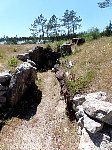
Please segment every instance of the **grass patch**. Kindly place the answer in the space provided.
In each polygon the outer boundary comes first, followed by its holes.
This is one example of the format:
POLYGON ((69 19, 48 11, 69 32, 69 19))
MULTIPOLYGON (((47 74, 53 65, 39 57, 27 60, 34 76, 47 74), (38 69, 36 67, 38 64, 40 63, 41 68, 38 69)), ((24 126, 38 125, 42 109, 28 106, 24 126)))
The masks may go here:
POLYGON ((8 61, 8 65, 11 67, 17 67, 18 62, 16 57, 12 56, 14 57, 11 57, 8 61))
POLYGON ((3 59, 3 55, 0 51, 0 58, 3 59))
POLYGON ((17 48, 13 48, 13 52, 17 52, 17 48))
POLYGON ((93 71, 88 71, 85 76, 82 76, 75 80, 76 81, 72 80, 67 80, 66 83, 69 90, 71 91, 72 95, 75 95, 76 93, 80 93, 84 91, 85 88, 89 87, 89 85, 93 80, 95 77, 95 72, 93 71))
POLYGON ((76 48, 73 53, 75 55, 81 52, 82 50, 80 48, 76 48))

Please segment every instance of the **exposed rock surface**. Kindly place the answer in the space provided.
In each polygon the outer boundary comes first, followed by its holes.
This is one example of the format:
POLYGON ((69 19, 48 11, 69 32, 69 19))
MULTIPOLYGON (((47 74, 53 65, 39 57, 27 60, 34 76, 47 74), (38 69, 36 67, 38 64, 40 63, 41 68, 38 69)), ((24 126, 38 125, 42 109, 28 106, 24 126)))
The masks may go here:
POLYGON ((89 100, 84 102, 83 105, 84 110, 86 114, 87 114, 93 118, 98 119, 98 120, 109 124, 112 125, 112 105, 111 103, 100 100, 99 101, 94 99, 94 101, 89 101, 89 100))
POLYGON ((84 95, 78 95, 74 97, 72 101, 74 110, 76 111, 77 106, 82 105, 85 100, 86 100, 84 95))
POLYGON ((89 118, 85 113, 84 116, 84 128, 91 133, 95 133, 102 130, 103 126, 103 123, 101 122, 99 122, 89 118))
POLYGON ((46 69, 49 68, 47 69, 51 68, 50 69, 55 65, 56 61, 59 57, 59 54, 55 52, 52 51, 51 48, 45 48, 38 46, 37 46, 31 50, 27 51, 29 52, 24 54, 20 54, 16 57, 19 59, 23 61, 27 61, 27 59, 29 59, 34 62, 35 62, 37 69, 38 70, 46 69))
POLYGON ((104 100, 108 97, 106 97, 106 93, 101 91, 93 93, 90 93, 86 95, 85 94, 85 99, 88 100, 92 101, 97 100, 104 100))
POLYGON ((25 53, 23 54, 19 54, 18 53, 17 58, 23 61, 27 61, 28 58, 29 60, 29 53, 25 53))
POLYGON ((9 82, 12 76, 9 72, 10 71, 5 71, 1 73, 0 74, 0 83, 4 84, 5 83, 9 82))
POLYGON ((72 53, 71 44, 65 43, 60 46, 60 50, 58 51, 62 57, 63 56, 70 55, 72 53))
POLYGON ((12 76, 9 72, 10 71, 6 71, 1 73, 0 74, 0 108, 1 108, 5 105, 6 101, 6 96, 10 81, 12 76))
POLYGON ((84 112, 82 105, 78 105, 80 106, 77 106, 75 110, 76 110, 76 114, 75 112, 76 116, 77 120, 78 118, 78 123, 82 130, 84 128, 87 130, 92 133, 95 133, 103 128, 103 123, 101 122, 99 122, 88 117, 84 112))
POLYGON ((78 45, 80 45, 84 43, 85 43, 85 39, 83 38, 73 38, 72 41, 72 43, 74 43, 78 45))
POLYGON ((26 91, 30 86, 35 83, 36 73, 36 68, 31 65, 30 63, 26 62, 24 62, 24 63, 20 65, 20 66, 16 68, 16 70, 11 79, 8 92, 7 97, 8 100, 12 107, 13 106, 21 99, 21 98, 26 91))
POLYGON ((112 146, 112 124, 112 104, 108 102, 104 101, 107 97, 106 98, 106 93, 102 92, 95 92, 97 93, 92 93, 85 95, 78 95, 74 97, 72 101, 73 105, 73 108, 76 112, 76 118, 78 119, 78 123, 80 131, 81 139, 80 138, 79 150, 111 150, 112 146), (105 124, 106 123, 108 124, 105 124))
POLYGON ((83 128, 81 137, 80 139, 79 150, 111 150, 112 148, 112 141, 111 143, 109 135, 103 132, 98 132, 93 134, 89 132, 86 132, 88 131, 84 128, 83 128))

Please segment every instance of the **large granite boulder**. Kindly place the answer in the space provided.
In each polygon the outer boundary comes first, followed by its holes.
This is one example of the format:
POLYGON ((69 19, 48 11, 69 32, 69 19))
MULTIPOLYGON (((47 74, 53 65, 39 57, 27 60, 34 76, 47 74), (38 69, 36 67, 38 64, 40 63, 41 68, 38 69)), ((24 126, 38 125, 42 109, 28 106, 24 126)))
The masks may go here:
POLYGON ((110 139, 109 135, 103 132, 97 132, 93 134, 89 132, 86 132, 88 131, 84 128, 83 127, 81 138, 80 136, 80 141, 79 145, 78 150, 111 150, 112 148, 112 141, 111 143, 110 139))
POLYGON ((112 104, 108 102, 106 102, 106 93, 104 92, 94 92, 96 93, 92 93, 84 95, 77 95, 74 97, 72 101, 73 105, 73 109, 75 110, 75 114, 78 121, 79 128, 78 132, 80 136, 79 150, 111 150, 112 146, 112 104))
POLYGON ((30 63, 26 62, 24 62, 24 63, 20 65, 20 66, 16 68, 16 70, 11 79, 8 92, 7 97, 9 104, 12 106, 16 105, 19 100, 21 99, 23 95, 28 89, 30 87, 35 83, 36 75, 36 68, 31 65, 30 63))
POLYGON ((112 125, 112 104, 108 102, 100 100, 97 100, 95 99, 91 101, 90 100, 86 100, 83 104, 83 108, 85 113, 89 115, 91 117, 99 120, 100 121, 107 123, 111 125, 112 125))
POLYGON ((101 130, 103 127, 103 123, 99 121, 95 120, 92 119, 85 114, 83 109, 82 105, 80 105, 76 107, 76 114, 75 112, 76 117, 78 120, 78 124, 81 128, 82 130, 84 128, 88 131, 92 133, 96 133, 96 132, 101 130))
POLYGON ((85 100, 89 101, 87 100, 91 101, 98 100, 104 100, 102 101, 106 100, 107 96, 106 98, 106 93, 101 91, 98 92, 90 93, 86 95, 85 96, 85 100))

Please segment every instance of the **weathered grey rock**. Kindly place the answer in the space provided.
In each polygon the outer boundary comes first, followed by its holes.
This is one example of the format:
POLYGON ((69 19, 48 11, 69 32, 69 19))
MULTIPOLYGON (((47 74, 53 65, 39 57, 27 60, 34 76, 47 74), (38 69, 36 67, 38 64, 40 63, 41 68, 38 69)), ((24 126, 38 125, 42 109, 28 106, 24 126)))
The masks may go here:
POLYGON ((80 129, 86 128, 89 132, 93 133, 97 133, 96 132, 101 130, 103 127, 103 123, 101 122, 99 122, 89 118, 84 112, 82 105, 80 105, 76 107, 76 114, 75 112, 76 117, 78 120, 78 125, 82 128, 80 129))
POLYGON ((59 80, 64 80, 65 76, 65 75, 64 71, 60 68, 56 73, 56 78, 59 80))
POLYGON ((80 45, 84 43, 85 43, 85 39, 83 38, 73 38, 72 41, 72 43, 74 43, 78 45, 80 45))
POLYGON ((72 53, 71 44, 65 43, 61 45, 60 48, 60 52, 62 56, 70 55, 72 53))
POLYGON ((82 105, 80 105, 75 108, 76 113, 75 114, 77 119, 82 118, 80 117, 84 117, 84 111, 82 105))
POLYGON ((31 49, 27 51, 29 52, 27 53, 33 52, 33 50, 31 49))
POLYGON ((27 61, 28 58, 29 60, 29 53, 25 53, 23 54, 18 54, 17 57, 18 59, 23 61, 27 61))
POLYGON ((6 97, 0 96, 0 104, 6 103, 6 97))
POLYGON ((101 130, 102 130, 103 126, 104 123, 100 122, 94 120, 89 118, 85 113, 84 116, 84 128, 90 132, 93 133, 95 133, 101 130))
POLYGON ((8 92, 7 96, 8 100, 8 101, 11 105, 12 106, 16 105, 16 103, 20 100, 23 95, 28 89, 30 87, 35 83, 36 75, 36 68, 31 65, 30 63, 26 62, 24 62, 24 63, 20 65, 20 66, 16 68, 16 72, 14 73, 12 78, 11 79, 8 92))
POLYGON ((77 95, 76 97, 75 95, 72 101, 73 103, 73 108, 76 112, 77 111, 76 108, 78 106, 83 104, 83 103, 86 99, 85 100, 85 95, 77 95))
POLYGON ((106 93, 104 92, 103 92, 99 91, 101 92, 96 92, 85 95, 85 99, 88 101, 91 100, 89 101, 100 100, 104 100, 108 97, 106 97, 106 93))
POLYGON ((81 138, 80 136, 80 141, 78 149, 81 150, 111 150, 112 148, 112 141, 111 143, 110 138, 108 134, 104 134, 103 132, 98 132, 93 134, 89 132, 87 132, 85 128, 83 128, 81 138))
POLYGON ((29 63, 34 67, 36 67, 36 64, 32 61, 29 59, 27 59, 28 64, 29 63))
POLYGON ((0 83, 6 82, 11 80, 12 75, 9 73, 11 71, 5 71, 1 73, 0 74, 0 83))
POLYGON ((94 99, 90 100, 88 100, 84 102, 82 106, 83 106, 84 112, 93 118, 98 119, 98 120, 109 124, 112 125, 112 104, 108 102, 94 99))

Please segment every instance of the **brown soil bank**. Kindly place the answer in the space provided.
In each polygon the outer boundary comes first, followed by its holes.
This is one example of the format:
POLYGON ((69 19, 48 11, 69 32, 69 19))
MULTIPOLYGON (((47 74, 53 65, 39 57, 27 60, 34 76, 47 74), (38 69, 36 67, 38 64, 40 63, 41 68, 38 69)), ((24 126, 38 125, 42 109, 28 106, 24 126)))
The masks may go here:
POLYGON ((37 108, 37 112, 36 113, 33 117, 28 120, 16 118, 13 118, 9 121, 6 124, 2 129, 0 135, 0 150, 77 150, 78 148, 78 144, 79 142, 77 134, 77 126, 76 122, 72 123, 71 123, 69 119, 66 115, 66 105, 64 101, 60 99, 60 87, 55 77, 55 74, 48 71, 49 72, 41 73, 38 75, 40 79, 40 83, 42 90, 42 98, 41 102, 37 108))

